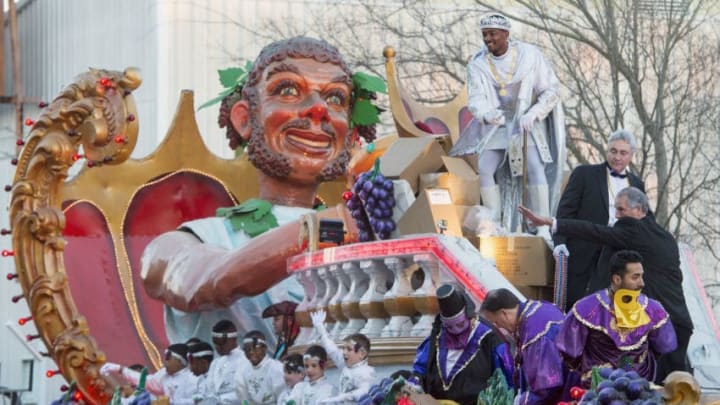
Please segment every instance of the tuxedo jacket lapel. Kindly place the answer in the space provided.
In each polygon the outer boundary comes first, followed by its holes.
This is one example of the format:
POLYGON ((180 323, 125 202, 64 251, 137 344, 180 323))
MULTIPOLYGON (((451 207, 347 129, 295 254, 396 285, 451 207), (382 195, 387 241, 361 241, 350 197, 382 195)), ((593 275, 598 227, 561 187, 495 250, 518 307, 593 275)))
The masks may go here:
POLYGON ((607 170, 605 164, 601 164, 597 166, 596 175, 596 184, 601 185, 600 189, 601 199, 603 203, 602 209, 606 212, 610 211, 609 210, 609 204, 607 170))

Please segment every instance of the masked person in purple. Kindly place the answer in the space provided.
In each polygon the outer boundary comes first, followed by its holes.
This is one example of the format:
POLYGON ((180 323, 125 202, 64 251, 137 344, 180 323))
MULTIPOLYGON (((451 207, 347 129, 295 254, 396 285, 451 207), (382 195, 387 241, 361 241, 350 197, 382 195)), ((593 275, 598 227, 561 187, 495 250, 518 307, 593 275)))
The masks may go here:
POLYGON ((589 386, 592 368, 596 366, 634 370, 641 376, 650 381, 654 380, 657 366, 656 357, 673 351, 677 346, 676 335, 668 314, 660 303, 640 293, 644 286, 643 275, 642 256, 637 252, 629 250, 621 250, 612 255, 610 262, 611 283, 608 288, 598 291, 579 300, 567 315, 556 339, 557 347, 571 363, 580 370, 583 386, 589 386))
POLYGON ((481 306, 481 315, 497 327, 507 331, 515 346, 513 384, 518 390, 515 404, 548 404, 570 399, 564 397, 578 377, 565 366, 562 356, 555 345, 555 340, 565 315, 553 304, 534 300, 520 301, 517 296, 508 289, 500 288, 489 292, 481 306))
POLYGON ((437 399, 451 400, 463 405, 476 405, 478 395, 487 385, 487 381, 496 369, 500 368, 508 381, 509 386, 512 373, 512 360, 508 357, 506 344, 497 336, 491 327, 471 312, 472 304, 453 285, 445 284, 438 288, 436 293, 440 310, 429 337, 418 347, 413 367, 413 371, 425 392, 437 399))

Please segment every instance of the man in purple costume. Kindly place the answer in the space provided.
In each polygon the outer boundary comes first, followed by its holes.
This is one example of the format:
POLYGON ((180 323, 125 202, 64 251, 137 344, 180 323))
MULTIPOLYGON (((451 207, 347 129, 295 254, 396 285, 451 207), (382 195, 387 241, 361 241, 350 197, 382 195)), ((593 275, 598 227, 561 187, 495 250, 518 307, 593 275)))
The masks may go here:
POLYGON ((437 295, 440 312, 435 322, 430 336, 418 347, 413 370, 425 392, 437 399, 453 400, 462 405, 475 405, 479 393, 487 387, 487 381, 496 368, 500 368, 509 382, 512 368, 512 361, 509 357, 507 347, 489 326, 477 317, 471 315, 470 307, 463 295, 451 285, 446 284, 437 289, 437 295))
POLYGON ((555 339, 565 316, 557 307, 550 303, 532 300, 522 302, 509 289, 500 288, 489 292, 481 306, 481 315, 498 327, 508 332, 514 340, 514 355, 515 363, 513 380, 514 386, 518 388, 518 395, 515 400, 515 404, 552 404, 569 399, 569 388, 577 382, 577 376, 566 367, 555 343, 555 339))
POLYGON ((584 386, 589 386, 592 368, 596 366, 628 369, 633 369, 649 381, 654 381, 656 370, 656 356, 674 351, 677 346, 676 335, 668 314, 660 303, 640 293, 644 285, 643 278, 642 256, 634 251, 622 250, 614 253, 610 260, 611 283, 609 287, 585 297, 576 303, 567 315, 556 339, 557 347, 572 364, 579 368, 584 386))

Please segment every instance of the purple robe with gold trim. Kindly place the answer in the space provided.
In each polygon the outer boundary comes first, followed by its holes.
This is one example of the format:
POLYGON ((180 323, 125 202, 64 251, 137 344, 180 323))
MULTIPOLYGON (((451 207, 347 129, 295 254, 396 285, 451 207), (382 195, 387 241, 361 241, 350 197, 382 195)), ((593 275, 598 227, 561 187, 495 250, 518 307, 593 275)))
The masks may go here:
POLYGON ((555 339, 563 322, 564 315, 555 305, 545 302, 530 300, 520 305, 518 312, 518 323, 516 329, 515 381, 520 397, 516 403, 525 404, 539 404, 556 403, 564 399, 563 395, 568 391, 565 387, 566 381, 572 384, 576 379, 571 376, 555 343, 555 339))
POLYGON ((557 348, 579 368, 584 386, 589 386, 593 366, 632 369, 650 381, 654 380, 656 369, 656 356, 673 351, 677 345, 676 335, 667 313, 660 303, 642 294, 637 298, 651 320, 648 324, 632 329, 621 328, 617 327, 613 307, 612 294, 607 288, 585 297, 576 303, 567 315, 556 339, 557 348))

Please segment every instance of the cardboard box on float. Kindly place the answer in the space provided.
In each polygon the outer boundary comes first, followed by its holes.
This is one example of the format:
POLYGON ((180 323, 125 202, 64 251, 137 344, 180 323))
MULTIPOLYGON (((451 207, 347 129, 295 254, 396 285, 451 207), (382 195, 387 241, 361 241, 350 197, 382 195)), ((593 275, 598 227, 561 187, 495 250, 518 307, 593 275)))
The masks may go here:
POLYGON ((423 233, 441 233, 440 223, 445 228, 442 233, 453 236, 462 237, 461 222, 456 207, 452 202, 450 195, 449 190, 442 188, 429 188, 421 191, 415 201, 408 209, 400 219, 397 225, 399 232, 403 235, 423 233))
POLYGON ((480 205, 479 177, 474 170, 464 159, 455 157, 442 156, 441 160, 447 171, 442 173, 426 173, 420 175, 420 190, 428 188, 444 188, 449 190, 452 202, 456 205, 467 206, 480 205))
POLYGON ((523 286, 552 286, 554 282, 554 260, 551 251, 542 237, 534 236, 506 236, 502 237, 479 237, 478 249, 483 257, 494 260, 498 269, 512 284, 519 288, 523 286))
POLYGON ((380 159, 380 171, 385 177, 393 179, 404 179, 409 183, 414 193, 418 193, 419 176, 424 173, 431 173, 435 172, 441 168, 443 164, 441 157, 445 154, 438 141, 432 138, 399 138, 390 146, 380 159))

